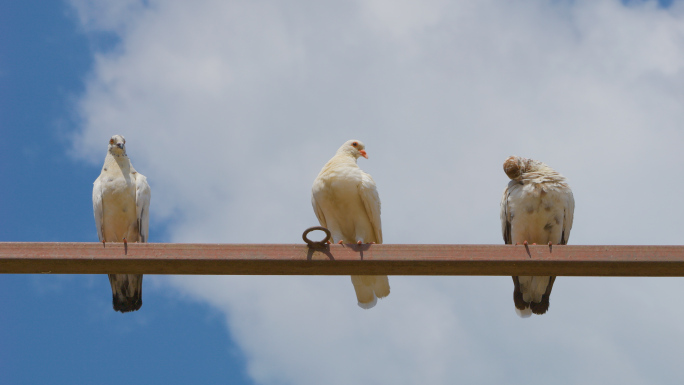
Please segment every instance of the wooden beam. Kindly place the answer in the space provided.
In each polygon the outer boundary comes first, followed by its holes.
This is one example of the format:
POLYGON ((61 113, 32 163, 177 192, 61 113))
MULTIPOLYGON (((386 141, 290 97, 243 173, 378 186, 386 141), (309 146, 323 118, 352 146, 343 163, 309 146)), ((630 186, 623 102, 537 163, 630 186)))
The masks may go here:
POLYGON ((129 244, 126 256, 122 243, 108 243, 105 248, 101 243, 0 243, 0 273, 103 274, 108 273, 181 274, 221 275, 340 275, 363 274, 414 275, 532 275, 583 276, 684 276, 684 246, 552 246, 472 245, 431 244, 427 245, 395 244, 369 245, 328 245, 324 249, 314 250, 305 245, 293 244, 129 244))

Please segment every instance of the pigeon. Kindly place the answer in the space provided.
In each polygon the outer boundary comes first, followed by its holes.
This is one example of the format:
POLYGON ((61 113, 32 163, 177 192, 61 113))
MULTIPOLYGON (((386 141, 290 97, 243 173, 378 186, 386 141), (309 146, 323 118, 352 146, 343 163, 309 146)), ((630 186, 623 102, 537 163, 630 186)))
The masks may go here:
MULTIPOLYGON (((126 153, 124 136, 114 134, 109 141, 108 150, 101 173, 94 183, 93 192, 93 209, 98 236, 103 245, 107 242, 124 242, 126 247, 127 242, 147 242, 149 231, 149 208, 151 193, 146 177, 136 171, 132 165, 126 153)), ((139 310, 142 305, 142 274, 109 274, 109 279, 112 291, 114 310, 122 313, 139 310)))
MULTIPOLYGON (((504 191, 501 203, 501 218, 503 238, 506 244, 534 244, 563 245, 567 244, 573 222, 574 198, 571 190, 564 177, 544 163, 534 160, 511 155, 503 164, 504 171, 511 180, 504 191)), ((540 315, 546 313, 549 307, 550 295, 556 276, 513 276, 514 286, 514 302, 516 310, 521 317, 529 317, 532 313, 540 315)))
MULTIPOLYGON (((338 149, 334 157, 327 162, 313 183, 312 192, 312 205, 317 218, 321 226, 328 228, 331 233, 333 242, 342 243, 382 243, 382 234, 380 214, 381 205, 375 182, 370 175, 361 170, 357 164, 357 159, 361 156, 368 158, 364 144, 357 140, 349 140, 338 149)), ((364 309, 371 309, 377 302, 377 298, 383 298, 389 295, 390 289, 387 276, 376 276, 364 275, 350 277, 355 290, 359 306, 364 309)))

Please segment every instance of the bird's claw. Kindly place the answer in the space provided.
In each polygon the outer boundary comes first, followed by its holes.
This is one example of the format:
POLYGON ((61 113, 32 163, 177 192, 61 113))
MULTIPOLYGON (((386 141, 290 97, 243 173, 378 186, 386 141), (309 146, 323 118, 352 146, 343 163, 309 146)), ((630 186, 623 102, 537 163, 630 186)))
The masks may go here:
POLYGON ((531 257, 531 254, 528 246, 528 242, 526 239, 523 243, 523 244, 525 247, 526 251, 528 255, 528 257, 532 258, 531 257))
POLYGON ((123 238, 124 247, 125 253, 126 256, 127 254, 127 239, 125 238, 123 238))

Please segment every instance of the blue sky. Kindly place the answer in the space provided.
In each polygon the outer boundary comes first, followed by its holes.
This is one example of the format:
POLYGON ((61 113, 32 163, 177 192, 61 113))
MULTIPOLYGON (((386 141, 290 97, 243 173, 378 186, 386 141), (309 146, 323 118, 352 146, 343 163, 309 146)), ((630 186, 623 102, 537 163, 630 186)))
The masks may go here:
MULTIPOLYGON (((129 383, 222 383, 249 384, 240 350, 231 346, 222 315, 206 305, 186 301, 151 284, 148 276, 145 285, 145 311, 123 315, 112 311, 110 289, 106 276, 3 275, 0 279, 0 292, 4 292, 0 314, 0 384, 30 384, 41 383, 64 384, 82 383, 119 384, 124 377, 129 383)), ((87 36, 79 28, 74 13, 66 3, 27 1, 23 2, 2 2, 0 16, 0 123, 3 133, 1 178, 6 182, 0 201, 0 242, 96 242, 91 202, 92 184, 102 166, 76 161, 69 156, 74 124, 73 101, 84 88, 84 79, 93 64, 91 48, 112 45, 106 35, 87 36)), ((162 232, 155 232, 155 242, 167 240, 162 232)))
POLYGON ((2 16, 2 123, 5 140, 3 146, 3 180, 13 180, 15 188, 7 188, 3 193, 3 216, 15 218, 15 221, 2 221, 2 241, 56 241, 61 240, 86 241, 90 239, 87 223, 88 208, 77 199, 67 199, 77 192, 82 197, 87 197, 87 191, 68 188, 86 183, 94 171, 92 167, 72 161, 64 152, 69 142, 67 135, 74 115, 70 112, 70 102, 83 88, 83 77, 92 64, 88 41, 69 17, 65 5, 58 2, 38 7, 38 3, 24 3, 4 2, 2 16), (66 221, 62 227, 53 225, 57 217, 66 221), (46 199, 48 190, 55 199, 46 199), (30 200, 35 203, 30 205, 24 204, 30 200))
MULTIPOLYGON (((0 2, 0 176, 5 182, 0 201, 0 241, 96 241, 90 196, 111 135, 124 134, 135 169, 146 175, 152 188, 151 242, 299 243, 302 229, 317 223, 309 202, 311 182, 342 142, 352 138, 364 140, 370 157, 358 163, 376 179, 382 201, 385 243, 501 243, 498 206, 507 179, 500 166, 509 154, 541 159, 568 177, 577 203, 570 244, 681 244, 682 132, 684 93, 684 3, 599 1, 586 2, 422 1, 241 2, 208 0, 184 2, 74 0, 69 2, 0 2)), ((0 275, 0 383, 120 383, 122 376, 131 382, 267 384, 430 383, 502 383, 537 372, 525 383, 677 383, 684 375, 677 354, 684 338, 681 278, 558 278, 548 315, 520 321, 513 310, 509 277, 389 277, 393 293, 368 312, 357 308, 348 277, 249 277, 145 276, 142 310, 124 315, 112 311, 109 283, 104 275, 0 275)))

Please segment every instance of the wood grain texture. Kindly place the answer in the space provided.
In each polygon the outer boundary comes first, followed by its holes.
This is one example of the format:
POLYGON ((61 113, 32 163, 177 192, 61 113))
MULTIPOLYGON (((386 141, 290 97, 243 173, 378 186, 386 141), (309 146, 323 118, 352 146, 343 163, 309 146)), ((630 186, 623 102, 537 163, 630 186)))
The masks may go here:
POLYGON ((416 245, 407 244, 329 245, 324 249, 310 250, 306 245, 284 244, 186 244, 134 243, 128 245, 128 255, 124 255, 124 245, 119 243, 107 243, 105 248, 101 243, 0 243, 0 273, 106 274, 110 273, 150 274, 241 275, 340 275, 363 274, 412 275, 492 275, 623 276, 684 276, 684 246, 552 246, 529 246, 529 255, 525 246, 501 245, 464 245, 442 244, 416 245))

